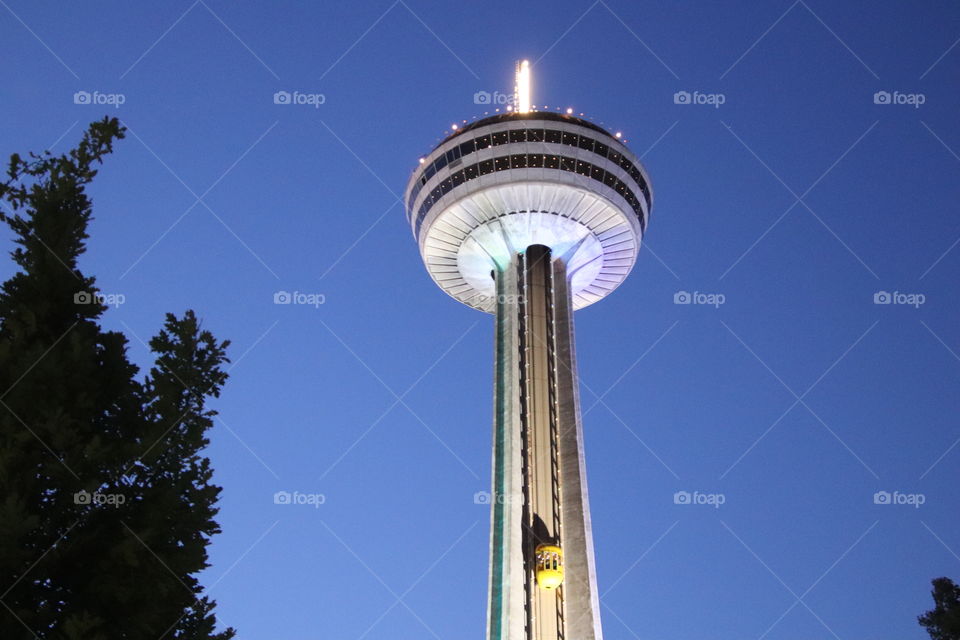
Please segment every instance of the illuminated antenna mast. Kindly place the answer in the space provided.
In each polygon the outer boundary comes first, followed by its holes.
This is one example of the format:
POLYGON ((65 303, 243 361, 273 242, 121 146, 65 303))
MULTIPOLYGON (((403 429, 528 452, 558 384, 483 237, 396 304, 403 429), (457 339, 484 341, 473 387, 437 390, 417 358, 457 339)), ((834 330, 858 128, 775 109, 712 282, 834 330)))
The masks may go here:
POLYGON ((517 63, 515 78, 515 92, 516 110, 520 113, 526 113, 530 112, 531 102, 531 75, 528 61, 524 60, 517 63))

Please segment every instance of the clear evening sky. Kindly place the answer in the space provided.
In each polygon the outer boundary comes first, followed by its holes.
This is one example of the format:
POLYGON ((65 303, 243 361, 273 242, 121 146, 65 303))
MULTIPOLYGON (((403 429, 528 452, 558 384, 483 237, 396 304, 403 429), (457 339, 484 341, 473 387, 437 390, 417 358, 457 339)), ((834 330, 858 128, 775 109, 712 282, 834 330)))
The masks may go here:
POLYGON ((535 104, 572 108, 623 134, 651 174, 655 207, 632 277, 613 296, 576 314, 587 462, 604 630, 608 639, 921 639, 915 616, 930 607, 930 578, 960 575, 957 485, 960 462, 960 248, 959 5, 949 2, 627 2, 622 0, 458 3, 418 0, 362 2, 4 2, 0 11, 3 92, 0 153, 70 148, 91 120, 116 114, 129 129, 93 185, 95 219, 83 267, 106 293, 125 297, 103 322, 131 337, 131 357, 143 366, 151 360, 144 345, 168 311, 196 310, 218 337, 232 339, 232 367, 209 452, 224 490, 206 583, 221 619, 246 639, 481 638, 485 632, 489 511, 474 495, 490 488, 492 319, 446 297, 425 274, 399 199, 412 169, 452 123, 484 113, 483 95, 512 92, 512 64, 524 56, 533 62, 535 104), (274 494, 286 491, 296 500, 323 504, 275 504, 274 494), (292 304, 273 304, 276 292, 299 293, 292 304))

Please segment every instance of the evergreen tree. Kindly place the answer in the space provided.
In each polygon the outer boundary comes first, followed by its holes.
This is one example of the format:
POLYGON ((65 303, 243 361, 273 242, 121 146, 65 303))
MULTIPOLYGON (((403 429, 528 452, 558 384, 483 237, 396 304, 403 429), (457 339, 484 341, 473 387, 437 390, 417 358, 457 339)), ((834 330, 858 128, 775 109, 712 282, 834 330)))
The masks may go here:
POLYGON ((926 628, 932 640, 960 640, 960 588, 951 579, 944 577, 933 579, 931 595, 934 601, 934 608, 918 617, 919 624, 926 628))
POLYGON ((97 322, 106 309, 93 278, 80 272, 77 259, 84 252, 92 205, 85 188, 124 131, 114 117, 92 123, 77 147, 65 155, 31 154, 27 161, 14 153, 0 188, 0 219, 14 232, 16 272, 0 289, 0 637, 78 640, 161 638, 230 640, 235 631, 215 632, 214 603, 205 597, 194 574, 208 566, 206 546, 219 529, 214 519, 219 488, 211 484, 210 461, 201 455, 215 413, 204 406, 207 398, 216 397, 225 381, 226 342, 218 342, 189 310, 181 318, 168 313, 162 331, 149 342, 157 361, 143 380, 127 357, 127 340, 122 333, 103 330, 97 322))

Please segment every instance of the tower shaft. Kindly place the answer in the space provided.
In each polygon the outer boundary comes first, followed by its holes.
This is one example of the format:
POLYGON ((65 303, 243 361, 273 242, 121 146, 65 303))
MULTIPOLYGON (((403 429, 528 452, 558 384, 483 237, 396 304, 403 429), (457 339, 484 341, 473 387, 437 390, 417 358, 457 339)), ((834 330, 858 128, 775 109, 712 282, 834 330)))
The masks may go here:
POLYGON ((600 640, 599 613, 584 466, 572 318, 573 311, 566 265, 543 245, 532 245, 494 273, 497 289, 492 513, 488 640, 600 640), (560 588, 546 589, 536 583, 536 549, 540 544, 562 547, 566 579, 560 588))

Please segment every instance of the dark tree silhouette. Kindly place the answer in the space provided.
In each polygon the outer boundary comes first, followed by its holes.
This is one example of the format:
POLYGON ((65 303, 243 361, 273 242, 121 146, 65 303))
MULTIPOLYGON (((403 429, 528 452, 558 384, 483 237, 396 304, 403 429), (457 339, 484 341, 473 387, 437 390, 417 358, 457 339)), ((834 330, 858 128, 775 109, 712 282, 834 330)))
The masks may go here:
POLYGON ((219 488, 211 484, 210 461, 201 455, 215 413, 204 406, 208 397, 216 397, 225 381, 226 342, 218 342, 188 310, 181 318, 168 313, 161 332, 149 342, 157 361, 143 380, 127 357, 127 340, 122 333, 103 330, 97 322, 106 309, 93 277, 81 273, 77 259, 84 251, 92 205, 84 189, 97 173, 95 168, 125 134, 116 118, 93 122, 76 148, 64 155, 32 154, 27 161, 14 153, 0 188, 0 219, 14 232, 16 273, 0 287, 0 603, 0 637, 78 640, 161 638, 229 640, 235 631, 215 632, 214 603, 204 596, 195 574, 208 566, 206 546, 219 529, 214 519, 219 488))
POLYGON ((918 617, 919 624, 926 628, 932 640, 960 640, 960 588, 951 579, 944 577, 933 579, 931 595, 934 601, 934 608, 918 617))

